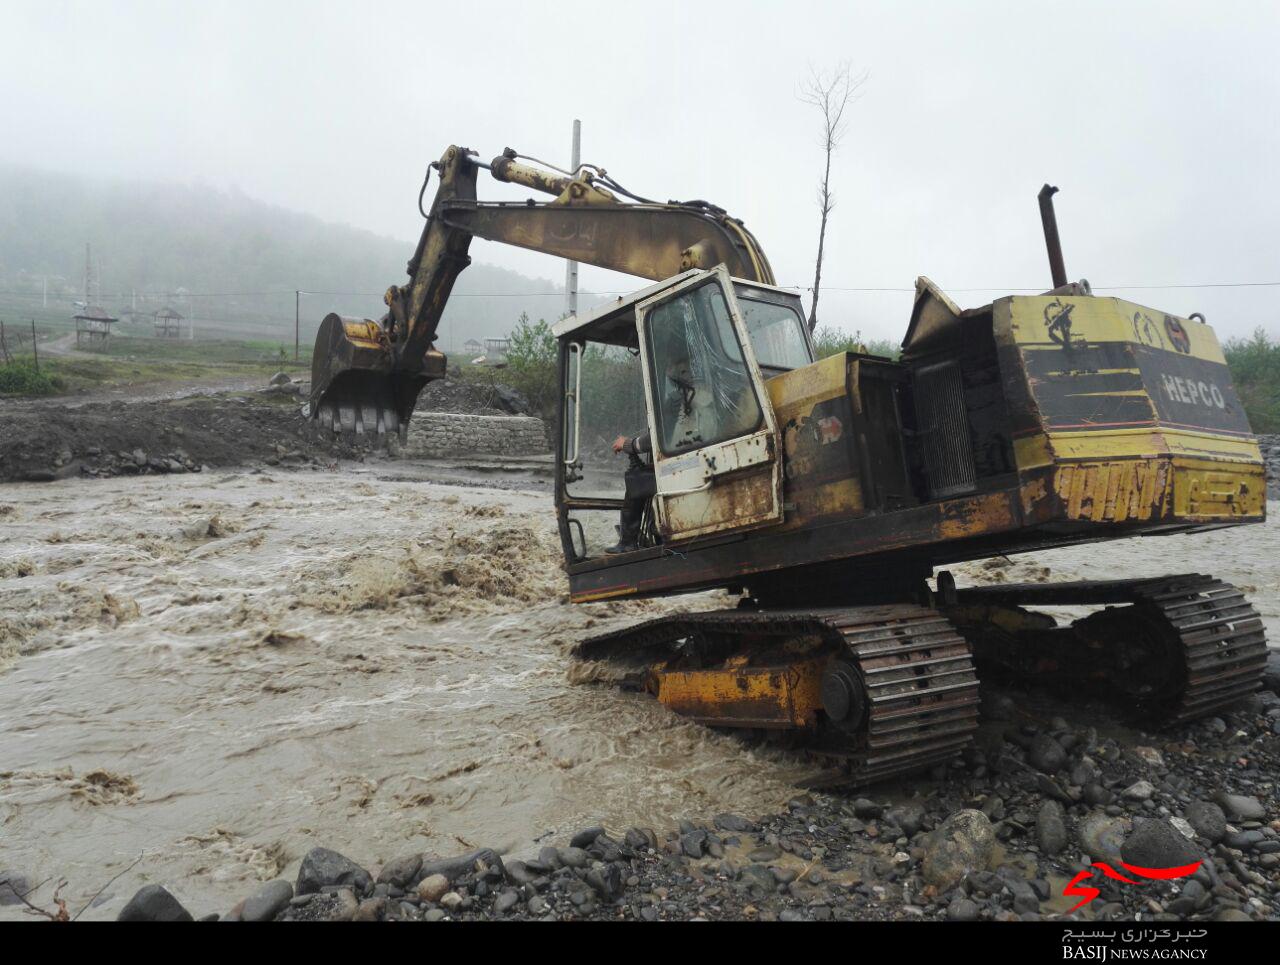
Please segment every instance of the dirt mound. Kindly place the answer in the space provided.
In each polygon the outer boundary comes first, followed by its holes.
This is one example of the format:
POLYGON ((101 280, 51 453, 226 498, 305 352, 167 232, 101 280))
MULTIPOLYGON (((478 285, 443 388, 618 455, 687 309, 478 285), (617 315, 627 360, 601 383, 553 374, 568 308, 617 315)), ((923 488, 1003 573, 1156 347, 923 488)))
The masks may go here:
POLYGON ((527 401, 518 391, 497 383, 488 385, 457 379, 446 378, 429 383, 419 397, 416 410, 481 415, 522 415, 530 413, 530 407, 527 401))
POLYGON ((356 455, 345 447, 319 442, 307 433, 308 424, 295 400, 261 395, 220 395, 164 400, 68 405, 52 402, 14 404, 0 420, 0 481, 53 479, 79 475, 100 476, 193 472, 208 467, 241 465, 250 462, 301 465, 332 461, 335 456, 356 455))

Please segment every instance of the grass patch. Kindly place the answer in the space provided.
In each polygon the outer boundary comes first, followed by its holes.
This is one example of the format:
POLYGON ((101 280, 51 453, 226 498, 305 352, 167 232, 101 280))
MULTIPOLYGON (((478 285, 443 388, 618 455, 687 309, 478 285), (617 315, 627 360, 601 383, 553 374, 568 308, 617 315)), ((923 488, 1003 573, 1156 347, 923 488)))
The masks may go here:
POLYGON ((311 347, 307 346, 298 362, 293 361, 292 345, 270 340, 201 339, 162 339, 148 334, 138 335, 113 334, 105 343, 79 345, 75 355, 42 357, 42 368, 51 368, 66 393, 83 393, 99 389, 141 384, 170 382, 179 383, 213 379, 266 379, 276 371, 305 372, 310 366, 311 347))
MULTIPOLYGON (((293 364, 293 345, 267 340, 246 340, 214 339, 206 340, 170 339, 142 336, 114 335, 104 346, 92 348, 83 345, 80 349, 112 358, 144 361, 189 362, 207 365, 219 363, 281 368, 293 364)), ((312 349, 310 344, 301 350, 299 364, 309 364, 312 349)))
POLYGON ((50 371, 47 365, 39 369, 30 360, 18 360, 11 363, 0 364, 0 395, 29 397, 53 395, 65 390, 65 383, 61 377, 50 371))

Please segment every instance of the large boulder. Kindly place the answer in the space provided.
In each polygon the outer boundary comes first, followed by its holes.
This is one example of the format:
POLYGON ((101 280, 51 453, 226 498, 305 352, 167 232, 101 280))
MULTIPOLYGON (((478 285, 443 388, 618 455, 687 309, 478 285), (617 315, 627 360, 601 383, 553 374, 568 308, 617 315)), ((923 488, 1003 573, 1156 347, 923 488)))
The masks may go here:
POLYGON ((1121 855, 1124 862, 1132 866, 1152 869, 1182 867, 1201 861, 1204 856, 1190 841, 1166 820, 1151 819, 1139 821, 1133 831, 1125 840, 1121 849, 1121 855))
POLYGON ((1059 742, 1049 735, 1040 734, 1036 736, 1032 742, 1028 754, 1028 760, 1037 769, 1048 774, 1054 774, 1063 768, 1067 762, 1067 755, 1059 742))
POLYGON ((415 877, 417 882, 436 874, 442 875, 451 882, 484 869, 495 871, 505 877, 505 870, 500 856, 493 849, 483 848, 457 857, 447 858, 424 859, 415 877))
POLYGON ((415 880, 423 861, 423 856, 419 853, 394 859, 383 866, 376 879, 377 883, 391 885, 406 891, 415 880))
POLYGON ((994 831, 989 819, 980 811, 966 808, 950 816, 926 838, 922 870, 925 883, 933 886, 940 892, 945 892, 959 883, 967 873, 986 869, 991 861, 996 842, 994 831))
POLYGON ((602 826, 594 825, 579 831, 573 835, 570 841, 570 846, 585 849, 590 847, 600 835, 604 834, 605 830, 602 826))
POLYGON ((193 922, 193 917, 172 894, 160 885, 148 885, 137 891, 117 916, 117 921, 133 922, 140 921, 175 922, 193 922))
POLYGON ((899 828, 905 836, 912 837, 921 829, 926 817, 926 812, 921 805, 914 803, 908 803, 893 807, 884 812, 883 819, 899 828))
POLYGON ((1036 820, 1036 836, 1041 852, 1047 856, 1054 856, 1063 850, 1067 842, 1067 834, 1063 806, 1058 802, 1051 799, 1043 802, 1038 812, 1036 820))
POLYGON ((417 892, 420 900, 430 903, 438 902, 449 890, 450 884, 449 878, 442 874, 434 873, 422 879, 417 886, 417 892))
POLYGON ((731 833, 748 833, 757 830, 757 824, 740 815, 732 813, 723 813, 715 816, 712 821, 718 829, 731 833))
POLYGON ((1222 808, 1227 818, 1233 821, 1252 820, 1261 821, 1266 819, 1266 811, 1262 804, 1254 797, 1232 794, 1221 791, 1215 795, 1215 800, 1222 808))
POLYGON ((1129 819, 1118 817, 1111 817, 1102 811, 1095 811, 1086 816, 1080 823, 1077 830, 1078 843, 1083 852, 1095 860, 1105 861, 1114 864, 1121 860, 1121 851, 1130 827, 1129 819))
POLYGON ((363 894, 372 887, 372 879, 368 872, 341 854, 326 848, 314 848, 306 854, 300 866, 295 891, 299 895, 316 893, 327 887, 342 886, 350 888, 357 894, 363 894))
POLYGON ((1227 833, 1226 817, 1221 807, 1211 802, 1195 801, 1185 807, 1184 817, 1197 835, 1211 843, 1218 843, 1227 833))
POLYGON ((511 387, 497 383, 494 387, 494 405, 503 411, 513 415, 527 415, 531 413, 531 407, 527 398, 519 391, 511 387))
POLYGON ((289 905, 290 901, 294 896, 293 887, 287 880, 277 879, 267 883, 245 902, 241 911, 241 920, 250 922, 274 920, 277 914, 289 905))

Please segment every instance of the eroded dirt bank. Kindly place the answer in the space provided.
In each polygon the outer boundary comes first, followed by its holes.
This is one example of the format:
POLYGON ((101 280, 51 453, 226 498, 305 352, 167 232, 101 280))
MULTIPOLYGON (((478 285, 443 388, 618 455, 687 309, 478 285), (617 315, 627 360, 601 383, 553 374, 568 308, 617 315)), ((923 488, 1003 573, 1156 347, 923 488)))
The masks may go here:
MULTIPOLYGON (((197 472, 205 469, 267 464, 335 468, 340 460, 386 460, 386 453, 317 437, 302 410, 308 397, 309 383, 278 372, 269 386, 262 379, 123 387, 116 392, 81 397, 28 400, 0 398, 0 481, 46 481, 69 478, 197 472)), ((452 378, 431 383, 419 398, 417 411, 508 415, 528 411, 524 398, 501 386, 485 387, 452 378)))
MULTIPOLYGON (((643 698, 571 683, 566 650, 582 636, 675 607, 715 607, 715 597, 577 608, 566 604, 548 497, 333 473, 269 471, 0 486, 0 824, 6 865, 37 881, 61 877, 73 911, 122 870, 85 917, 113 918, 140 886, 161 881, 194 909, 225 911, 275 877, 295 878, 304 855, 315 846, 334 848, 373 869, 409 853, 455 855, 481 845, 536 864, 544 843, 566 844, 573 831, 600 822, 620 836, 629 827, 675 829, 681 820, 731 812, 742 815, 790 814, 762 827, 758 848, 779 851, 777 886, 790 895, 789 863, 798 846, 809 875, 820 828, 837 819, 870 849, 855 864, 866 909, 847 902, 841 914, 874 916, 886 887, 897 909, 919 899, 903 893, 921 823, 879 820, 847 799, 829 798, 785 811, 809 765, 783 751, 754 746, 678 721, 643 698), (866 837, 868 822, 892 838, 866 837)), ((1274 639, 1280 638, 1280 548, 1275 523, 1229 533, 1132 541, 969 567, 982 580, 1060 579, 1206 570, 1248 588, 1274 639)), ((1012 791, 970 784, 932 795, 927 825, 966 803, 1035 820, 1035 783, 1012 791)), ((1195 780, 1211 787, 1215 767, 1236 768, 1208 731, 1186 735, 1210 769, 1195 780)), ((965 766, 976 781, 992 780, 1000 755, 1024 755, 1015 742, 965 766)), ((906 806, 921 785, 876 789, 876 807, 906 806)), ((730 915, 762 904, 748 892, 718 900, 730 915)), ((1073 718, 1070 731, 1096 726, 1116 747, 1138 740, 1073 718)), ((668 876, 658 886, 681 901, 689 886, 668 876)), ((1126 768, 1113 781, 1168 778, 1126 768)), ((1276 819, 1273 782, 1262 793, 1269 821, 1276 819)))

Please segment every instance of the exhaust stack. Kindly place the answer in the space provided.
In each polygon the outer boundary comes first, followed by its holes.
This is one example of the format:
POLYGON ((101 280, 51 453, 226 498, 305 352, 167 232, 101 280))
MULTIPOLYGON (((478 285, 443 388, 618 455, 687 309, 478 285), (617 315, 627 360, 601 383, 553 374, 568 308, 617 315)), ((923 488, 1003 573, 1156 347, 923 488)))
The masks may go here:
POLYGON ((1040 191, 1038 197, 1041 216, 1052 276, 1054 290, 1067 285, 1067 278, 1052 197, 1059 189, 1046 183, 1040 191))

